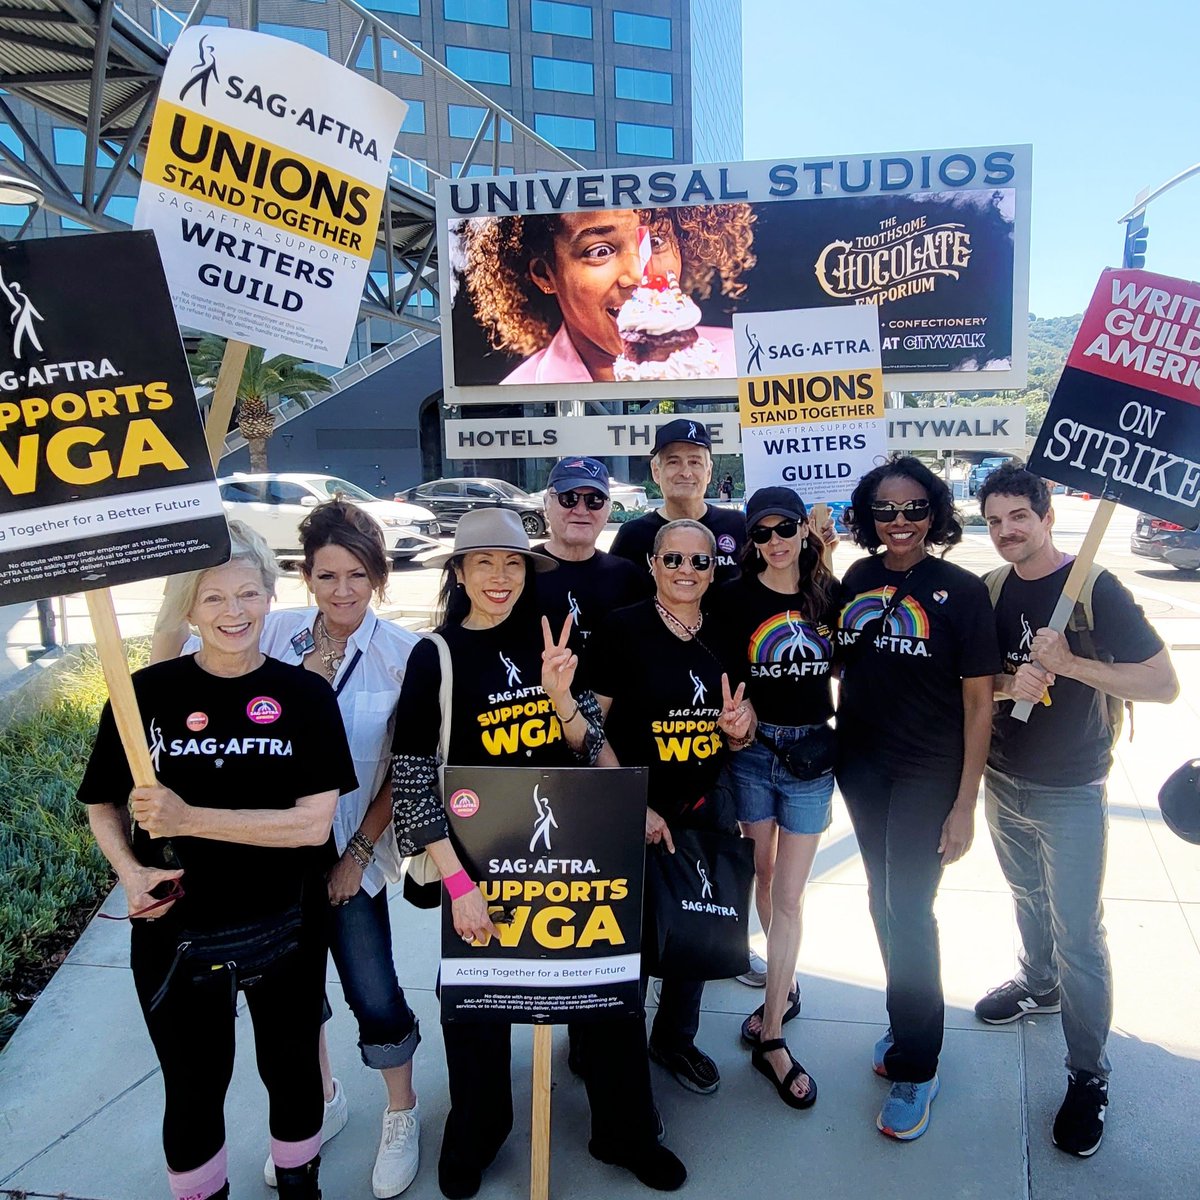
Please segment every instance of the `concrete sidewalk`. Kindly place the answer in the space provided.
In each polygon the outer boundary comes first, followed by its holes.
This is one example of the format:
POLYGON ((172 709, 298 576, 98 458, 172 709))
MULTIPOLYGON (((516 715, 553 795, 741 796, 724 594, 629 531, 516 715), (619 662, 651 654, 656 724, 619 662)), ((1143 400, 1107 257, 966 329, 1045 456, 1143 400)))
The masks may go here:
MULTIPOLYGON (((820 1083, 820 1100, 811 1112, 792 1112, 753 1069, 738 1039, 739 1023, 763 996, 732 981, 708 986, 699 1044, 717 1059, 724 1079, 715 1096, 696 1097, 654 1067, 655 1089, 671 1145, 690 1169, 685 1194, 705 1196, 791 1192, 840 1200, 875 1194, 983 1200, 1169 1200, 1200 1194, 1200 1148, 1191 1107, 1200 1095, 1200 852, 1174 837, 1161 821, 1154 798, 1166 774, 1200 747, 1200 655, 1183 650, 1174 655, 1184 694, 1171 708, 1138 705, 1136 742, 1122 741, 1110 788, 1111 837, 1105 896, 1116 983, 1112 1094, 1105 1144, 1093 1160, 1075 1160, 1053 1149, 1048 1131, 1065 1086, 1060 1020, 1049 1016, 994 1029, 977 1023, 970 1009, 982 992, 1012 975, 1015 939, 1010 900, 980 816, 970 855, 947 872, 938 903, 948 1015, 940 1093, 927 1135, 906 1146, 881 1137, 873 1124, 886 1087, 870 1070, 870 1049, 886 1023, 879 956, 867 910, 864 875, 845 810, 838 804, 810 886, 802 960, 804 1015, 788 1027, 789 1042, 820 1083)), ((162 1095, 158 1069, 136 1005, 127 962, 127 926, 94 921, 0 1057, 0 1196, 20 1192, 104 1200, 145 1200, 166 1195, 159 1138, 162 1095)), ((421 1200, 438 1198, 435 1167, 448 1097, 435 997, 436 919, 392 898, 396 963, 426 1036, 415 1062, 423 1116, 422 1171, 406 1195, 421 1200)), ((327 1200, 368 1196, 384 1096, 380 1083, 359 1063, 355 1030, 331 967, 331 1050, 350 1103, 350 1124, 324 1151, 321 1182, 327 1200)), ((583 1087, 567 1070, 565 1032, 555 1029, 552 1195, 618 1200, 649 1195, 627 1173, 596 1163, 586 1153, 588 1112, 583 1087)), ((226 1109, 233 1198, 271 1197, 260 1173, 267 1146, 265 1093, 255 1074, 249 1021, 239 1020, 239 1057, 226 1109)), ((531 1030, 518 1026, 513 1037, 517 1129, 484 1181, 483 1200, 522 1195, 528 1187, 531 1030)))

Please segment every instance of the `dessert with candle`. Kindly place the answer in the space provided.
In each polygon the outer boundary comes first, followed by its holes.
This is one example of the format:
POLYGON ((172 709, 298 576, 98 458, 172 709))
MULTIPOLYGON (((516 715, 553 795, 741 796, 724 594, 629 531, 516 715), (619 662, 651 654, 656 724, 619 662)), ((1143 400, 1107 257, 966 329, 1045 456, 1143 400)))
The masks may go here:
POLYGON ((614 376, 617 381, 682 379, 714 377, 719 374, 721 366, 719 353, 712 343, 696 331, 702 317, 699 308, 690 297, 683 294, 674 273, 645 275, 642 282, 620 308, 616 321, 622 341, 622 353, 614 362, 614 376))

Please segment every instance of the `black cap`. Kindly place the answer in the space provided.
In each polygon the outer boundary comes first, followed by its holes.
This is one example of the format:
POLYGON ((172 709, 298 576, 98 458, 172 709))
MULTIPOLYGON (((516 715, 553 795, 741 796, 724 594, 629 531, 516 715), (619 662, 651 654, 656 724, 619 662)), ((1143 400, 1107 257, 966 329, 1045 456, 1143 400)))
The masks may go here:
POLYGON ((704 421, 685 418, 678 418, 657 428, 652 456, 659 454, 667 446, 674 443, 688 443, 706 448, 711 452, 711 438, 704 421))
POLYGON ((779 486, 758 489, 747 499, 745 512, 747 528, 751 527, 764 517, 774 515, 802 522, 807 519, 807 510, 799 495, 790 488, 779 486))
POLYGON ((1165 824, 1178 836, 1189 843, 1200 845, 1200 759, 1192 759, 1185 763, 1170 776, 1160 790, 1158 798, 1165 824))

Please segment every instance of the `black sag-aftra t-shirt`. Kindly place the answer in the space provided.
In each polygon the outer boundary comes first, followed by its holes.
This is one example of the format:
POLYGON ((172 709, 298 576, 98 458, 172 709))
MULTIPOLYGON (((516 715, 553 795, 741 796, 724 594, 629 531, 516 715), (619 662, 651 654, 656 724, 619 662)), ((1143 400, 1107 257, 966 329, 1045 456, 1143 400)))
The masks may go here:
POLYGON ((721 675, 729 669, 703 639, 706 631, 702 627, 699 639, 681 639, 666 628, 651 599, 611 615, 588 642, 587 665, 589 684, 597 695, 613 698, 605 723, 606 736, 622 766, 648 766, 648 802, 666 820, 705 825, 716 822, 708 797, 729 751, 716 722, 722 710, 721 675))
MULTIPOLYGON (((448 763, 467 766, 577 766, 553 706, 541 687, 541 659, 544 643, 540 624, 510 616, 498 625, 476 630, 455 626, 439 631, 449 646, 452 668, 451 732, 448 763)), ((438 753, 441 718, 439 699, 441 670, 437 647, 431 639, 423 638, 409 657, 398 705, 392 753, 433 759, 438 753)))
POLYGON ((963 679, 997 674, 1001 661, 987 588, 977 576, 938 557, 927 556, 908 574, 888 570, 880 554, 856 561, 843 578, 843 603, 838 626, 838 653, 844 663, 838 710, 839 756, 864 755, 893 775, 955 777, 961 772, 964 750, 963 679), (863 638, 862 631, 884 612, 899 586, 908 592, 893 607, 880 634, 863 638))
POLYGON ((648 585, 652 586, 650 574, 644 564, 641 571, 628 560, 600 551, 583 561, 563 560, 543 548, 539 551, 559 564, 556 570, 539 573, 535 576, 539 611, 548 618, 556 639, 568 614, 574 615, 570 642, 572 650, 581 655, 591 634, 607 614, 640 601, 645 597, 648 585))
MULTIPOLYGON (((718 584, 730 581, 740 574, 739 558, 747 535, 744 515, 740 511, 708 505, 699 522, 712 532, 716 541, 716 565, 714 583, 718 584)), ((647 568, 655 537, 660 529, 669 522, 656 510, 621 525, 611 546, 611 553, 627 559, 640 569, 647 568)), ((653 580, 647 570, 642 595, 654 593, 653 580)))
POLYGON ((764 586, 759 575, 743 575, 738 580, 716 589, 707 611, 704 632, 722 643, 722 656, 737 664, 738 677, 747 681, 746 695, 752 702, 759 720, 772 725, 793 726, 823 723, 833 714, 830 681, 831 665, 834 655, 840 592, 837 588, 828 610, 815 622, 801 616, 802 596, 779 593, 764 586))
MULTIPOLYGON (((190 654, 137 671, 132 679, 156 777, 191 806, 231 810, 291 808, 300 797, 335 790, 345 794, 358 786, 336 695, 324 679, 302 668, 267 657, 258 669, 233 679, 206 673, 190 654)), ((185 895, 170 911, 186 928, 209 929, 244 923, 284 910, 299 900, 304 877, 334 860, 332 836, 322 849, 261 847, 194 837, 170 838, 177 862, 164 861, 164 843, 137 827, 132 847, 140 863, 153 866, 182 867, 185 895)), ((110 707, 106 704, 77 797, 85 803, 125 805, 133 783, 110 707)))
MULTIPOLYGON (((1076 680, 1060 675, 1050 689, 1051 705, 1035 704, 1027 724, 1012 718, 1012 700, 996 702, 989 765, 1001 772, 1051 786, 1077 786, 1105 779, 1111 767, 1112 736, 1107 719, 1105 695, 1076 680)), ((1030 661, 1030 647, 1037 630, 1046 626, 1065 584, 1071 563, 1038 580, 1024 580, 1010 570, 998 599, 995 618, 1005 673, 1014 673, 1021 664, 1030 661)), ((1130 594, 1107 570, 1098 576, 1092 594, 1093 638, 1097 651, 1120 663, 1143 663, 1163 649, 1163 643, 1130 594)), ((1069 629, 1066 634, 1072 653, 1083 653, 1079 635, 1069 629)))

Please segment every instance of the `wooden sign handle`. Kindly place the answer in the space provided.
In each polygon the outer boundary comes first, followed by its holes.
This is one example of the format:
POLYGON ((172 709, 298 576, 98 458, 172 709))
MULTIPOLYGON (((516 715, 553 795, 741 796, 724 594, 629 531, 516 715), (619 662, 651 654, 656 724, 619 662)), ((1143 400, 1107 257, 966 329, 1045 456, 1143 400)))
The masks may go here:
POLYGON ((86 592, 85 596, 103 672, 108 689, 113 713, 135 786, 152 786, 156 781, 139 710, 120 633, 110 589, 103 588, 86 592))
POLYGON ((548 1200, 549 1186, 552 1025, 534 1025, 533 1032, 531 1161, 530 1200, 548 1200))
POLYGON ((206 443, 215 472, 220 461, 247 355, 250 348, 248 343, 232 339, 226 344, 205 427, 206 443))
MULTIPOLYGON (((1064 631, 1073 612, 1113 514, 1117 506, 1115 501, 1101 499, 1098 504, 1079 553, 1076 557, 1050 619, 1047 627, 1058 632, 1064 631)), ((1013 706, 1012 717, 1026 723, 1034 707, 1031 701, 1019 700, 1013 706)))

